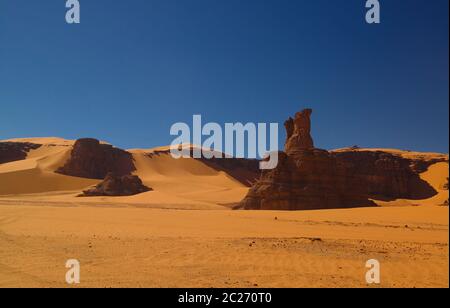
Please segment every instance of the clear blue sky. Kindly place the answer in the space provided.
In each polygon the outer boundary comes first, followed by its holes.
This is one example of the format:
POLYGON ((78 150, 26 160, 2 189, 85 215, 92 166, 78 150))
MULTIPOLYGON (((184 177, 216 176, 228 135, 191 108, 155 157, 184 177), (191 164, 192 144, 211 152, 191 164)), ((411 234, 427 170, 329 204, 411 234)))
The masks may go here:
POLYGON ((278 122, 282 123, 290 115, 304 107, 314 108, 313 133, 317 146, 328 149, 354 145, 448 152, 449 124, 449 84, 448 0, 382 0, 382 24, 373 26, 365 23, 365 0, 81 0, 81 25, 65 24, 65 0, 28 1, 20 0, 0 0, 0 139, 33 136, 57 136, 66 138, 95 137, 125 148, 148 147, 170 144, 169 128, 174 122, 191 121, 193 114, 202 114, 206 122, 278 122))

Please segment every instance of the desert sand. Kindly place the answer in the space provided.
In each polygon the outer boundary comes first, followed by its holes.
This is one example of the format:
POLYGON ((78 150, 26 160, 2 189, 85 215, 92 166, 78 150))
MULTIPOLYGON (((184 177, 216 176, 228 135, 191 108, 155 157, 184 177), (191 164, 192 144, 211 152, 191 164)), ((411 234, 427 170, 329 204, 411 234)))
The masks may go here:
MULTIPOLYGON (((248 188, 227 174, 213 169, 199 161, 191 159, 174 160, 169 155, 153 150, 131 150, 137 169, 136 173, 153 191, 130 197, 108 197, 76 198, 81 191, 100 181, 64 176, 53 172, 68 159, 73 141, 56 138, 33 138, 14 141, 40 143, 43 147, 29 152, 27 159, 0 165, 0 287, 65 287, 66 260, 75 258, 81 262, 81 287, 357 287, 367 287, 365 279, 367 259, 378 259, 382 268, 382 287, 449 287, 448 235, 449 217, 448 206, 442 206, 448 198, 448 190, 444 189, 448 176, 448 163, 436 163, 420 176, 436 189, 438 195, 426 200, 398 200, 391 202, 377 202, 381 207, 371 208, 293 212, 256 211, 232 211, 229 206, 240 201, 248 193, 248 188)), ((401 155, 441 155, 430 153, 402 152, 401 155)))

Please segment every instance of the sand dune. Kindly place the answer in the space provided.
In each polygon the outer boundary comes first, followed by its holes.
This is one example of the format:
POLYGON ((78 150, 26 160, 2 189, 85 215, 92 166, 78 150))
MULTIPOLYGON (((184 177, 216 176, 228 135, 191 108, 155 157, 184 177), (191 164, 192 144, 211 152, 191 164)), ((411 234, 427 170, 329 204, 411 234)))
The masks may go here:
MULTIPOLYGON (((30 151, 26 160, 18 161, 0 165, 0 195, 14 195, 40 193, 57 191, 80 190, 96 183, 98 181, 64 176, 54 173, 54 170, 63 165, 70 154, 70 148, 64 146, 70 142, 58 141, 65 145, 59 146, 44 144, 38 149, 30 151)), ((40 142, 53 142, 57 140, 53 139, 40 139, 40 142)), ((37 141, 35 138, 31 140, 37 141)))
POLYGON ((449 198, 449 194, 448 186, 449 170, 449 163, 438 163, 431 166, 425 173, 421 174, 421 178, 430 184, 438 193, 435 197, 428 199, 423 201, 422 204, 443 205, 449 198))
POLYGON ((17 138, 13 139, 1 140, 1 142, 26 142, 38 144, 49 145, 67 146, 71 146, 76 142, 73 140, 67 140, 62 138, 54 137, 36 137, 34 138, 17 138))
MULTIPOLYGON (((147 207, 197 209, 221 209, 225 206, 238 202, 247 194, 248 188, 224 172, 218 171, 195 159, 173 159, 169 153, 154 153, 168 148, 164 148, 145 150, 130 150, 133 156, 137 170, 135 174, 139 176, 145 184, 154 189, 154 191, 131 197, 96 197, 83 199, 83 203, 90 203, 94 204, 107 203, 129 205, 146 205, 147 207)), ((25 139, 13 139, 7 141, 22 142, 30 142, 43 145, 41 147, 28 153, 27 159, 0 165, 0 196, 7 196, 16 200, 21 199, 32 202, 33 199, 41 201, 45 198, 45 192, 52 192, 46 199, 50 202, 62 202, 71 203, 79 201, 76 197, 81 191, 99 182, 99 181, 66 176, 54 172, 69 159, 73 141, 56 138, 29 138, 25 139)))
POLYGON ((181 198, 198 202, 203 202, 212 204, 224 205, 238 202, 244 197, 249 189, 225 173, 215 170, 201 162, 194 159, 187 158, 183 159, 173 159, 170 154, 156 154, 150 157, 144 153, 134 152, 133 154, 137 170, 136 174, 148 185, 158 191, 170 195, 174 195, 181 198))

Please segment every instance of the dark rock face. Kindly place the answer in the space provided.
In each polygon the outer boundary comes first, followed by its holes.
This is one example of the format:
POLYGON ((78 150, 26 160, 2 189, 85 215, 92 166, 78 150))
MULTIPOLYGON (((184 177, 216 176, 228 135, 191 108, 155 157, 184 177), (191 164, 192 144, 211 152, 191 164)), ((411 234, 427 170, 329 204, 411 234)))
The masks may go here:
POLYGON ((26 159, 27 155, 30 150, 38 149, 41 145, 31 143, 9 142, 0 142, 0 164, 16 161, 22 160, 26 159))
POLYGON ((137 176, 130 175, 120 176, 114 175, 113 173, 109 173, 102 182, 93 188, 85 191, 83 193, 80 197, 107 196, 130 196, 139 194, 145 192, 153 190, 143 185, 141 179, 137 176))
POLYGON ((375 206, 374 202, 369 199, 388 200, 394 200, 399 198, 420 199, 431 197, 437 193, 429 184, 421 180, 416 169, 426 169, 432 163, 414 161, 384 152, 354 151, 332 153, 324 150, 309 148, 314 145, 309 134, 309 115, 312 113, 308 110, 297 114, 298 123, 293 130, 291 123, 295 120, 289 119, 286 125, 288 139, 286 145, 286 152, 279 152, 279 163, 276 169, 263 171, 259 180, 251 189, 246 197, 236 208, 241 209, 268 210, 303 210, 343 208, 375 206), (306 140, 302 141, 303 136, 306 140))
POLYGON ((107 174, 111 172, 119 176, 131 174, 135 169, 133 159, 131 154, 125 151, 106 144, 101 144, 97 139, 79 139, 76 142, 71 153, 71 157, 63 167, 57 170, 57 172, 66 175, 85 178, 96 179, 104 179, 107 174))
POLYGON ((290 118, 285 122, 285 125, 287 133, 287 139, 285 147, 285 152, 288 154, 293 154, 298 151, 314 149, 314 144, 313 140, 311 136, 311 121, 312 109, 306 109, 296 114, 294 119, 290 118))
POLYGON ((362 195, 374 199, 380 199, 394 200, 400 198, 418 200, 431 197, 437 193, 431 186, 420 178, 419 173, 426 171, 433 162, 418 161, 407 159, 391 154, 383 152, 355 151, 336 153, 332 154, 338 163, 343 166, 344 173, 340 175, 346 177, 348 182, 353 190, 362 193, 362 195))
POLYGON ((276 169, 263 172, 261 178, 251 189, 247 196, 241 203, 238 208, 257 210, 303 210, 345 208, 364 206, 375 206, 372 202, 360 192, 355 193, 350 187, 349 178, 344 178, 340 175, 345 173, 345 166, 341 165, 327 151, 314 149, 297 152, 296 157, 290 156, 283 152, 279 152, 279 163, 276 169))

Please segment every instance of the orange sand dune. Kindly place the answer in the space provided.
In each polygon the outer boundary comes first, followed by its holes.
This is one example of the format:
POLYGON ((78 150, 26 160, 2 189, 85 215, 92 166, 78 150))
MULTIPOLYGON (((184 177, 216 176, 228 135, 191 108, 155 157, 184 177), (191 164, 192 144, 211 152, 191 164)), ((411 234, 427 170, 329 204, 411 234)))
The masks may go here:
MULTIPOLYGON (((54 171, 65 163, 69 156, 71 148, 66 146, 70 142, 59 140, 61 145, 54 145, 55 138, 50 139, 40 139, 40 142, 50 142, 51 144, 44 144, 39 148, 29 152, 26 160, 17 161, 0 165, 0 195, 15 195, 39 193, 58 191, 81 190, 99 182, 91 180, 65 176, 54 173, 54 171)), ((37 141, 35 138, 31 140, 37 141)))
MULTIPOLYGON (((221 209, 230 204, 238 202, 247 194, 248 188, 225 173, 214 169, 194 159, 174 159, 167 153, 154 154, 154 150, 130 150, 133 156, 137 170, 135 174, 139 176, 147 186, 152 187, 154 191, 130 197, 103 197, 83 198, 82 203, 107 203, 127 205, 135 205, 164 208, 221 209), (149 153, 154 155, 149 157, 149 153)), ((18 142, 31 142, 43 145, 39 149, 30 151, 26 160, 18 161, 0 165, 0 196, 17 199, 72 203, 81 201, 76 196, 83 190, 98 183, 100 181, 66 176, 54 172, 69 159, 73 141, 56 138, 28 138, 7 140, 18 142), (44 194, 48 192, 48 197, 44 194)))
MULTIPOLYGON (((75 140, 69 140, 57 137, 33 137, 31 138, 17 138, 4 140, 0 140, 0 142, 14 142, 25 143, 25 142, 44 145, 63 146, 73 146, 75 142, 75 140)), ((99 141, 104 144, 108 144, 108 143, 104 141, 99 141)))
POLYGON ((36 137, 34 138, 18 138, 5 140, 1 140, 0 142, 27 142, 31 143, 49 145, 51 144, 63 146, 70 146, 74 144, 76 142, 73 140, 67 140, 62 138, 54 137, 36 137))
POLYGON ((145 184, 160 192, 196 202, 201 202, 222 205, 238 202, 243 199, 248 190, 248 188, 225 173, 214 169, 197 160, 189 158, 174 159, 170 154, 164 154, 154 155, 150 157, 146 154, 138 151, 133 153, 137 170, 136 174, 143 180, 145 184))
POLYGON ((448 185, 449 171, 449 163, 436 163, 429 168, 425 173, 421 174, 421 178, 425 181, 429 183, 438 193, 437 195, 432 198, 423 201, 422 204, 433 205, 443 205, 449 198, 449 191, 447 185, 448 185))

